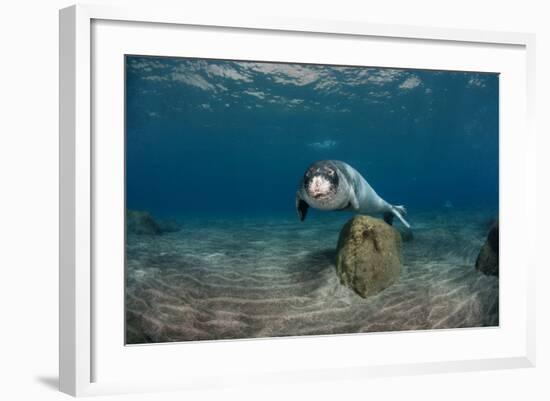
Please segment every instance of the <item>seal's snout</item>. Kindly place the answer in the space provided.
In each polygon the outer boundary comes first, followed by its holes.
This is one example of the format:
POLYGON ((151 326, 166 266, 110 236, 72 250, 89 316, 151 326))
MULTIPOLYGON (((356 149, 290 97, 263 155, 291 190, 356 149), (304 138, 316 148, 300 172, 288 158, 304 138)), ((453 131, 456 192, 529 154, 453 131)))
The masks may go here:
POLYGON ((324 176, 320 175, 316 175, 311 179, 307 188, 308 192, 312 197, 317 198, 325 196, 330 193, 331 189, 331 183, 324 176))
POLYGON ((338 184, 338 176, 335 170, 327 166, 325 167, 318 167, 314 166, 307 170, 304 179, 304 187, 306 191, 311 198, 318 199, 330 197, 332 195, 336 192, 338 184))

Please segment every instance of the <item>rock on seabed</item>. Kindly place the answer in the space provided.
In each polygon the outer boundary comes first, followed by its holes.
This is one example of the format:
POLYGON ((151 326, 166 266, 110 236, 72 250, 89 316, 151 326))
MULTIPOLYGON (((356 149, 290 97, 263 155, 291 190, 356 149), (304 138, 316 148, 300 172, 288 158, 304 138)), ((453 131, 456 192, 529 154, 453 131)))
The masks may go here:
POLYGON ((160 235, 166 233, 178 232, 181 228, 180 224, 173 220, 156 220, 148 211, 140 211, 128 209, 126 215, 126 220, 127 234, 146 235, 160 235))
POLYGON ((499 276, 499 227, 498 220, 490 227, 486 242, 481 249, 476 261, 476 269, 481 272, 487 275, 499 276))
POLYGON ((363 298, 377 294, 394 283, 399 277, 401 270, 401 237, 397 230, 380 219, 362 215, 357 215, 347 222, 342 229, 338 241, 336 263, 337 274, 341 283, 352 289, 363 298))

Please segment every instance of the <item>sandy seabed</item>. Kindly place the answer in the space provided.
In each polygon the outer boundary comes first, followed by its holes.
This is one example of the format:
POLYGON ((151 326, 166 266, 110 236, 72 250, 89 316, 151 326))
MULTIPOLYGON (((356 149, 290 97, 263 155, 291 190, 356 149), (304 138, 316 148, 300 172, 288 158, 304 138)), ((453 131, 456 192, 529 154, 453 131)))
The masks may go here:
POLYGON ((499 305, 498 278, 483 275, 474 269, 476 258, 487 234, 489 224, 494 212, 446 211, 417 214, 411 220, 414 230, 414 239, 403 244, 403 271, 397 282, 377 295, 364 299, 340 284, 335 272, 335 249, 340 228, 352 215, 341 213, 329 213, 310 216, 301 224, 295 216, 237 217, 213 219, 181 218, 182 231, 158 236, 128 235, 126 254, 126 314, 127 344, 287 336, 497 326, 499 322, 499 305))

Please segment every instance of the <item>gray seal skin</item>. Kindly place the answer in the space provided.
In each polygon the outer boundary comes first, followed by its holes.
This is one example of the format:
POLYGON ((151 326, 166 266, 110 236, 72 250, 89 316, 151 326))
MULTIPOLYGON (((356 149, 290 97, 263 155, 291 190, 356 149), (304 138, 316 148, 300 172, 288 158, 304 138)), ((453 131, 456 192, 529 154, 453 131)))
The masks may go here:
POLYGON ((404 206, 391 205, 379 196, 358 171, 346 163, 335 160, 323 160, 316 162, 309 166, 300 182, 299 188, 296 194, 296 207, 298 215, 302 222, 305 218, 309 207, 324 210, 346 210, 366 214, 383 214, 385 221, 392 225, 394 215, 410 230, 410 225, 403 217, 406 213, 404 206))

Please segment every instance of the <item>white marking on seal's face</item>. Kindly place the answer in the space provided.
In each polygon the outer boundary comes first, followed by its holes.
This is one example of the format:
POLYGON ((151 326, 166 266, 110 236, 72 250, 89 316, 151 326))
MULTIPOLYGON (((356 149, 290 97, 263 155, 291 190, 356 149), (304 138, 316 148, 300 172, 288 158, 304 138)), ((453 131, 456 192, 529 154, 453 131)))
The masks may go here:
POLYGON ((331 182, 322 176, 318 175, 313 177, 309 183, 308 188, 308 192, 312 197, 317 198, 323 197, 327 195, 331 192, 331 182))

